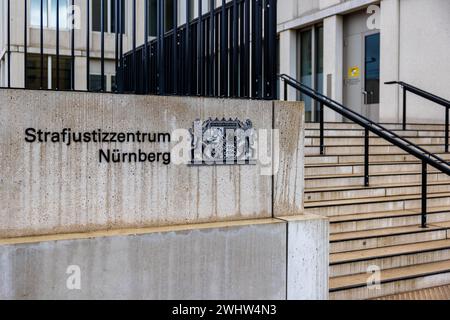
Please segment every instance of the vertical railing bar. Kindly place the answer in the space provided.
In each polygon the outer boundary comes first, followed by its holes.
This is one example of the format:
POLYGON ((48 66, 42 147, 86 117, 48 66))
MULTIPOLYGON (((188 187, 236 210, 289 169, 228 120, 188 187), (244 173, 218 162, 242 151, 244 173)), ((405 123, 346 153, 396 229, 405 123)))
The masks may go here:
POLYGON ((158 94, 165 94, 165 77, 164 54, 164 4, 163 0, 158 0, 157 5, 157 12, 158 10, 157 17, 157 60, 158 76, 157 80, 158 86, 158 94))
POLYGON ((226 64, 227 55, 226 30, 227 26, 226 21, 226 0, 222 0, 221 17, 221 29, 220 27, 221 35, 220 39, 221 49, 220 75, 221 80, 220 83, 220 94, 222 97, 226 96, 227 79, 226 75, 227 71, 226 64))
POLYGON ((133 85, 134 93, 137 93, 138 85, 137 63, 136 52, 137 42, 136 38, 137 36, 136 31, 137 33, 136 26, 136 0, 133 0, 132 8, 133 30, 132 47, 133 45, 133 55, 132 62, 134 79, 133 80, 134 84, 133 85))
POLYGON ((119 11, 120 1, 122 0, 113 0, 115 3, 115 18, 114 16, 115 22, 115 64, 116 84, 116 91, 117 89, 117 83, 119 79, 118 77, 119 63, 119 11))
POLYGON ((43 25, 44 21, 43 16, 43 8, 44 10, 43 1, 45 0, 41 0, 40 5, 40 89, 44 89, 44 60, 43 37, 44 39, 43 30, 43 25))
POLYGON ((148 85, 149 81, 148 64, 149 55, 148 44, 148 20, 149 0, 143 0, 145 1, 144 6, 144 29, 145 27, 144 34, 144 72, 144 88, 143 93, 146 94, 148 93, 148 85))
POLYGON ((200 95, 204 95, 204 48, 203 25, 203 15, 202 0, 199 0, 198 11, 198 52, 199 60, 198 58, 199 63, 198 70, 198 89, 197 94, 200 95))
POLYGON ((449 138, 450 132, 449 134, 450 127, 449 129, 450 121, 450 107, 446 107, 445 123, 445 152, 448 153, 449 151, 449 138))
POLYGON ((369 145, 369 132, 368 128, 365 128, 364 147, 364 184, 367 188, 369 185, 369 150, 370 146, 369 145))
POLYGON ((105 60, 105 28, 104 23, 105 25, 105 1, 107 0, 101 0, 101 91, 104 92, 105 90, 105 63, 104 58, 105 60))
POLYGON ((245 38, 244 42, 245 44, 244 73, 244 80, 245 88, 244 97, 248 98, 251 96, 250 91, 250 31, 251 33, 250 26, 250 18, 251 14, 250 13, 251 5, 250 0, 245 0, 245 38))
POLYGON ((239 4, 239 26, 240 30, 239 35, 239 43, 238 47, 239 53, 239 60, 238 73, 239 71, 238 80, 238 90, 237 94, 240 98, 244 96, 244 79, 243 75, 245 74, 244 68, 245 69, 244 59, 245 59, 244 41, 245 31, 245 23, 244 19, 245 13, 245 4, 242 0, 239 4))
POLYGON ((90 0, 86 0, 86 51, 86 84, 87 91, 90 91, 90 0))
POLYGON ((237 0, 233 0, 233 20, 232 24, 233 30, 233 62, 232 66, 233 70, 233 76, 232 74, 233 80, 233 96, 236 97, 238 93, 238 71, 239 73, 238 66, 238 43, 239 45, 238 36, 239 20, 238 11, 238 7, 237 0))
POLYGON ((220 40, 220 12, 218 12, 216 17, 215 18, 215 40, 214 71, 214 96, 219 96, 220 94, 220 68, 219 70, 220 64, 220 45, 221 47, 220 40))
POLYGON ((173 40, 172 61, 172 75, 173 89, 172 91, 175 95, 179 93, 178 90, 178 71, 177 64, 178 56, 177 58, 178 52, 178 41, 177 36, 178 38, 178 1, 174 1, 173 12, 173 19, 174 23, 173 30, 173 37, 172 42, 173 40))
POLYGON ((191 93, 191 81, 189 81, 189 77, 191 73, 191 68, 192 64, 190 51, 191 47, 190 38, 190 0, 186 0, 186 11, 185 38, 185 45, 186 43, 185 51, 186 49, 185 56, 185 80, 187 83, 186 90, 185 94, 190 95, 191 93))
POLYGON ((120 0, 119 9, 119 17, 120 15, 119 22, 119 55, 120 71, 119 92, 123 93, 124 91, 124 76, 125 72, 124 67, 123 46, 124 21, 124 1, 120 0))
POLYGON ((214 22, 215 16, 214 12, 215 8, 215 0, 210 0, 210 26, 209 30, 210 34, 210 42, 209 55, 210 53, 209 60, 210 60, 209 64, 209 68, 208 95, 213 96, 214 94, 214 74, 215 62, 214 64, 215 59, 214 57, 215 45, 214 41, 215 37, 214 38, 215 32, 215 20, 214 22))
POLYGON ((319 115, 320 119, 320 154, 323 155, 325 154, 324 131, 324 106, 321 102, 320 105, 319 115))
POLYGON ((268 25, 268 38, 266 41, 265 45, 268 46, 269 60, 269 64, 265 67, 269 68, 269 72, 267 74, 269 78, 264 80, 267 82, 268 89, 270 90, 270 94, 265 96, 268 99, 276 99, 277 91, 277 80, 276 76, 277 70, 277 50, 276 46, 277 28, 277 0, 269 0, 269 7, 265 9, 269 10, 268 17, 269 18, 268 25))
POLYGON ((75 7, 74 0, 72 0, 71 5, 71 17, 72 21, 69 21, 69 25, 71 28, 71 89, 75 91, 75 23, 76 25, 75 16, 75 7))
POLYGON ((262 13, 261 0, 253 0, 253 10, 252 41, 252 68, 252 97, 258 99, 262 98, 262 46, 262 13))
POLYGON ((27 80, 27 58, 28 52, 27 54, 28 48, 27 50, 28 36, 27 32, 28 30, 28 0, 24 0, 24 88, 28 87, 27 86, 26 84, 27 80))
POLYGON ((270 62, 269 58, 269 41, 270 35, 269 37, 270 32, 269 23, 269 6, 270 8, 269 0, 259 0, 262 2, 263 18, 263 25, 262 29, 263 37, 263 44, 262 51, 263 55, 262 74, 262 83, 263 95, 264 99, 268 99, 270 95, 269 78, 270 80, 270 70, 269 66, 270 62))
POLYGON ((406 129, 407 109, 407 91, 405 87, 403 87, 403 131, 407 130, 406 129))
POLYGON ((60 53, 59 49, 60 45, 59 36, 60 30, 59 11, 59 0, 56 0, 56 85, 55 89, 58 90, 60 89, 60 80, 59 76, 60 70, 60 53))
POLYGON ((10 23, 11 25, 10 8, 10 0, 8 0, 7 3, 7 61, 7 84, 8 88, 11 88, 11 28, 10 23))
POLYGON ((156 29, 157 35, 156 40, 157 38, 156 51, 156 71, 157 69, 156 76, 156 94, 160 94, 161 92, 161 82, 160 80, 162 75, 161 74, 162 70, 160 61, 161 59, 161 27, 160 28, 161 20, 161 4, 162 0, 156 0, 157 2, 157 12, 156 16, 157 22, 156 29))
POLYGON ((421 205, 421 209, 422 213, 421 218, 421 227, 426 229, 427 225, 427 165, 426 161, 422 161, 422 184, 421 205))

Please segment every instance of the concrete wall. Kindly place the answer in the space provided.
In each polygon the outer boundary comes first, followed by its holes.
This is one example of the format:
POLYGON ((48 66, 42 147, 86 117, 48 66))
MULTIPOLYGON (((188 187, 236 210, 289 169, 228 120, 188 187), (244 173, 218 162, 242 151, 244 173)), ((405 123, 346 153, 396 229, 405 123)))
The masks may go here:
MULTIPOLYGON (((342 92, 342 48, 341 25, 347 14, 366 8, 373 3, 381 6, 380 24, 381 40, 381 52, 380 122, 400 122, 403 116, 401 88, 383 85, 385 81, 400 80, 406 82, 449 100, 448 85, 450 78, 450 64, 446 56, 450 49, 448 38, 450 27, 447 14, 450 10, 450 2, 446 0, 347 0, 307 0, 303 1, 291 0, 279 8, 278 23, 278 30, 281 34, 281 49, 295 48, 295 40, 291 40, 292 44, 286 43, 287 39, 295 39, 287 32, 294 32, 318 23, 324 23, 324 88, 327 88, 326 74, 333 75, 331 90, 326 90, 335 99, 341 102, 342 92)), ((412 95, 408 95, 408 121, 412 123, 442 123, 445 111, 442 107, 412 95)), ((294 67, 287 64, 293 60, 290 56, 294 53, 281 53, 283 71, 288 72, 294 67)), ((338 116, 331 112, 325 112, 326 121, 341 121, 342 117, 338 116)), ((290 93, 290 99, 294 98, 290 93)))
POLYGON ((303 213, 303 104, 265 101, 209 99, 178 97, 166 97, 12 90, 0 90, 0 162, 2 170, 0 185, 0 238, 67 232, 76 232, 115 228, 153 226, 260 218, 303 213), (119 149, 125 152, 145 151, 168 152, 174 144, 146 144, 132 143, 103 145, 82 143, 77 144, 27 143, 25 139, 25 129, 32 128, 59 132, 65 128, 83 132, 92 130, 136 132, 172 132, 176 129, 190 129, 197 118, 205 120, 209 117, 251 119, 255 129, 272 129, 273 124, 280 132, 279 169, 274 180, 274 205, 272 205, 272 176, 262 175, 263 164, 240 166, 215 166, 189 167, 185 165, 141 164, 129 163, 113 164, 99 163, 99 149, 119 149))
POLYGON ((129 230, 114 232, 4 240, 0 242, 0 299, 186 299, 327 299, 328 295, 328 246, 328 224, 323 218, 312 216, 294 220, 268 219, 249 221, 141 230, 129 230))
MULTIPOLYGON (((448 57, 450 50, 450 42, 447 37, 450 32, 450 23, 448 19, 448 12, 450 12, 450 2, 445 0, 383 0, 382 5, 382 55, 385 61, 382 66, 382 74, 383 80, 401 80, 450 100, 448 83, 450 83, 450 65, 448 57), (397 61, 397 65, 392 65, 397 61)), ((443 118, 445 114, 445 109, 439 106, 412 95, 408 95, 408 112, 407 117, 409 122, 423 123, 430 122, 443 123, 443 118)), ((398 88, 382 88, 382 104, 381 113, 382 121, 395 122, 402 118, 402 97, 398 98, 398 88)))

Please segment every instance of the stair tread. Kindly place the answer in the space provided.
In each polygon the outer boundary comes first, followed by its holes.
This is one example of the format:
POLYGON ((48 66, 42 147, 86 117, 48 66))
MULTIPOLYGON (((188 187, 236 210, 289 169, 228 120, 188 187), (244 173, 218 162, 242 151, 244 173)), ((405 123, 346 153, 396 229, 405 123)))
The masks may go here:
MULTIPOLYGON (((429 275, 450 272, 450 260, 429 263, 397 268, 382 270, 380 275, 381 277, 381 283, 397 281, 421 277, 429 275)), ((357 274, 330 278, 329 284, 330 288, 330 291, 335 291, 367 286, 368 273, 363 273, 361 274, 357 274)))
MULTIPOLYGON (((331 164, 327 163, 309 164, 305 165, 306 168, 316 168, 331 167, 335 167, 356 166, 365 166, 364 162, 355 162, 353 163, 345 163, 331 164)), ((396 161, 377 162, 369 165, 373 166, 393 165, 406 164, 421 164, 420 160, 415 161, 411 160, 412 161, 404 161, 400 162, 396 161)))
POLYGON ((434 231, 443 230, 450 228, 450 222, 448 222, 448 226, 444 223, 435 223, 429 226, 425 229, 418 225, 397 227, 384 228, 367 230, 359 231, 346 232, 334 233, 330 234, 330 242, 346 241, 360 239, 390 236, 413 233, 421 233, 434 231))
MULTIPOLYGON (((409 200, 421 199, 421 193, 417 194, 400 195, 390 196, 376 197, 353 199, 325 200, 313 201, 305 202, 304 206, 307 208, 327 207, 331 206, 348 205, 362 204, 382 202, 398 201, 409 200)), ((446 197, 450 197, 450 192, 438 192, 434 193, 428 193, 427 199, 446 197)))
MULTIPOLYGON (((414 215, 421 215, 421 209, 405 209, 403 210, 394 210, 377 212, 369 213, 362 213, 346 215, 334 216, 328 218, 331 223, 338 223, 345 222, 366 220, 387 218, 407 216, 414 215)), ((450 207, 446 206, 441 206, 437 207, 428 207, 428 213, 431 214, 441 212, 450 212, 450 207)))
MULTIPOLYGON (((328 153, 323 155, 317 154, 308 154, 304 156, 308 158, 319 157, 334 157, 353 156, 364 156, 364 154, 363 153, 359 154, 334 154, 328 153)), ((407 153, 387 153, 389 154, 383 153, 371 153, 370 156, 405 156, 410 155, 407 153)), ((433 153, 436 155, 441 157, 448 156, 450 157, 450 153, 445 153, 441 152, 443 153, 433 153)))
MULTIPOLYGON (((399 183, 392 184, 386 183, 388 184, 374 184, 367 187, 362 185, 354 186, 339 186, 325 187, 309 188, 305 188, 305 193, 329 192, 350 191, 367 190, 380 189, 399 188, 410 187, 414 187, 421 186, 421 182, 413 182, 411 183, 407 183, 397 184, 399 183)), ((449 185, 450 181, 433 181, 428 183, 429 186, 442 185, 449 185)))
MULTIPOLYGON (((365 147, 365 145, 363 144, 342 145, 338 145, 328 144, 324 146, 327 147, 365 147)), ((422 147, 433 146, 442 146, 444 149, 444 145, 443 143, 427 144, 415 144, 422 147)), ((396 147, 398 147, 393 144, 388 144, 384 145, 370 145, 370 147, 385 147, 389 146, 396 147)), ((313 144, 311 145, 306 145, 305 147, 315 148, 319 148, 320 146, 320 144, 313 144)))
POLYGON ((431 241, 424 242, 408 244, 379 248, 368 249, 339 253, 334 253, 330 254, 330 264, 340 264, 386 257, 401 255, 412 254, 427 251, 433 251, 437 250, 450 249, 450 239, 445 240, 431 241))
MULTIPOLYGON (((305 176, 305 179, 319 179, 340 178, 353 178, 364 177, 364 173, 355 173, 347 174, 349 173, 345 173, 341 174, 333 174, 315 175, 311 175, 305 176)), ((385 172, 373 173, 369 175, 371 176, 387 176, 412 175, 421 174, 421 172, 419 171, 404 171, 400 172, 385 172)), ((428 174, 442 173, 437 170, 438 169, 431 168, 428 170, 428 174)))

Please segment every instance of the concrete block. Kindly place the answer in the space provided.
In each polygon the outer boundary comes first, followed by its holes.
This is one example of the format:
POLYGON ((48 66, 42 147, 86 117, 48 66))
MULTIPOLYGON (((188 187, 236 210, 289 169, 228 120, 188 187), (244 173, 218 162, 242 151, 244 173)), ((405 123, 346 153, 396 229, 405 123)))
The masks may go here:
POLYGON ((280 164, 275 174, 274 179, 274 216, 298 215, 304 213, 303 198, 305 184, 304 177, 305 149, 304 145, 305 135, 305 131, 304 104, 296 102, 278 101, 274 103, 274 128, 279 130, 279 138, 280 152, 279 161, 273 161, 280 164))
POLYGON ((0 241, 0 299, 184 299, 286 299, 286 224, 279 220, 263 219, 264 220, 208 224, 191 226, 99 232, 90 234, 51 236, 4 240, 0 241), (69 290, 76 282, 73 277, 80 275, 80 290, 69 290))
POLYGON ((327 300, 328 298, 329 242, 329 224, 326 218, 314 215, 304 215, 293 217, 282 217, 282 219, 287 222, 288 255, 287 262, 287 300, 327 300))

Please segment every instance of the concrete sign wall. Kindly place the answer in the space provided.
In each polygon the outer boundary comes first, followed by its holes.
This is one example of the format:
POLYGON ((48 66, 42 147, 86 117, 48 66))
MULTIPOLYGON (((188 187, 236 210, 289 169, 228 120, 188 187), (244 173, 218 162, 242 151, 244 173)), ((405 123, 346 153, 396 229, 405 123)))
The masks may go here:
POLYGON ((303 214, 304 166, 304 110, 301 102, 281 102, 122 95, 14 90, 0 90, 0 299, 326 299, 328 295, 328 223, 325 218, 303 214), (227 163, 218 163, 221 155, 227 159, 227 163), (215 164, 207 164, 211 157, 215 164))
POLYGON ((142 227, 261 218, 269 218, 275 215, 301 214, 303 193, 302 138, 303 111, 301 103, 288 104, 265 101, 229 100, 176 97, 164 97, 100 94, 1 90, 0 95, 0 160, 2 171, 0 186, 0 237, 10 237, 136 227, 142 227), (190 129, 196 119, 206 120, 210 118, 252 120, 254 130, 271 130, 273 126, 280 129, 281 151, 274 189, 271 175, 261 175, 263 169, 259 160, 255 165, 195 166, 168 164, 168 154, 178 141, 167 142, 167 135, 178 129, 190 129), (115 156, 127 157, 129 152, 137 153, 138 159, 144 152, 147 161, 110 163, 115 156), (67 143, 71 134, 82 134, 83 141, 67 143), (109 134, 105 143, 95 142, 104 133, 109 134), (272 206, 272 194, 276 195, 278 205, 272 206), (123 142, 121 134, 134 134, 123 142), (147 142, 156 133, 157 142, 147 142), (140 138, 146 142, 138 142, 137 132, 141 133, 140 138), (272 207, 279 211, 272 213, 272 207))

